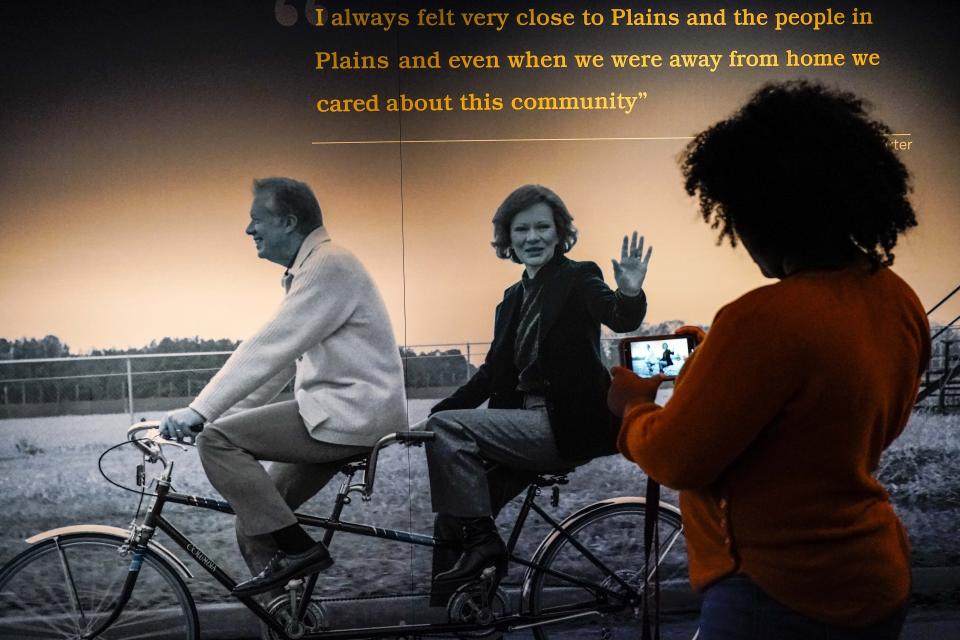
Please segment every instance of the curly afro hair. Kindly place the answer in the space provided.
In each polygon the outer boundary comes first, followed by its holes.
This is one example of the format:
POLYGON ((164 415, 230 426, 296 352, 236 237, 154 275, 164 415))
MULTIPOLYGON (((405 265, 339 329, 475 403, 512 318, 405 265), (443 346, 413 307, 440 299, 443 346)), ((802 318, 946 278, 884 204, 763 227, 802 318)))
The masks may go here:
POLYGON ((888 143, 890 128, 866 115, 870 104, 848 92, 837 91, 806 81, 767 84, 730 118, 717 123, 694 137, 680 157, 687 194, 698 195, 700 213, 713 229, 719 229, 718 245, 726 237, 734 247, 740 236, 789 251, 802 251, 804 247, 836 247, 850 240, 866 254, 875 268, 892 264, 898 235, 918 223, 908 197, 912 190, 909 173, 888 143))

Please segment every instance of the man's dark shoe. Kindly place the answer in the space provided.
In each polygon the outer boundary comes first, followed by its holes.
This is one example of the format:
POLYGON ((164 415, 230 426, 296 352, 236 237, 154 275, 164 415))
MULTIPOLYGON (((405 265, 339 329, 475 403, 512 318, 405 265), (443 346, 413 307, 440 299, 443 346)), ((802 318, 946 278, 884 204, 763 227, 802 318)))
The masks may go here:
POLYGON ((260 574, 246 581, 238 583, 231 593, 236 596, 249 596, 259 594, 281 586, 290 580, 312 574, 328 568, 334 563, 323 543, 318 543, 313 547, 302 554, 286 554, 282 551, 277 552, 260 574))
POLYGON ((477 579, 485 568, 493 566, 496 570, 496 582, 506 575, 507 569, 507 552, 506 547, 496 528, 492 517, 462 519, 464 535, 464 551, 451 570, 437 574, 434 579, 435 590, 441 593, 450 593, 462 584, 477 579))

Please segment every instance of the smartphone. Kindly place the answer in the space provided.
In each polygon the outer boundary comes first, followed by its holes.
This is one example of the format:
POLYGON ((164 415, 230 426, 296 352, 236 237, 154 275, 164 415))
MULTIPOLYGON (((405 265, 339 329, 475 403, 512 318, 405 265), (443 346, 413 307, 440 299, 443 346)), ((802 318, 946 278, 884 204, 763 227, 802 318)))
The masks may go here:
POLYGON ((620 343, 621 364, 641 377, 651 377, 657 374, 663 374, 670 380, 675 379, 681 368, 688 358, 696 345, 695 340, 692 336, 671 334, 658 336, 641 336, 625 338, 620 343))

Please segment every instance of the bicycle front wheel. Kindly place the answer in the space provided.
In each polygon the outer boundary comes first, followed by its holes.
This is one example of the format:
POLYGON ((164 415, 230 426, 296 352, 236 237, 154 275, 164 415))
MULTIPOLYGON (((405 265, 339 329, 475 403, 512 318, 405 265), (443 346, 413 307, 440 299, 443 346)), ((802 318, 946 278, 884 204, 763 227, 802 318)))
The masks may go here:
MULTIPOLYGON (((643 593, 643 552, 645 504, 641 498, 622 498, 594 506, 562 523, 568 538, 555 533, 544 542, 534 560, 543 570, 534 569, 527 587, 527 605, 533 615, 570 615, 567 620, 533 628, 537 640, 598 638, 634 640, 640 636, 640 617, 638 609, 628 602, 628 594, 643 593)), ((658 526, 660 538, 660 555, 656 566, 648 569, 648 578, 658 572, 663 594, 688 591, 685 552, 680 514, 661 505, 658 511, 658 526)))
MULTIPOLYGON (((0 571, 0 640, 29 638, 60 639, 86 637, 113 613, 131 565, 131 555, 119 552, 123 541, 110 535, 91 533, 79 533, 61 536, 38 543, 17 556, 0 571)), ((132 639, 163 639, 194 640, 199 637, 199 626, 194 602, 180 576, 164 561, 149 550, 145 555, 133 592, 118 618, 96 638, 108 640, 132 639)))

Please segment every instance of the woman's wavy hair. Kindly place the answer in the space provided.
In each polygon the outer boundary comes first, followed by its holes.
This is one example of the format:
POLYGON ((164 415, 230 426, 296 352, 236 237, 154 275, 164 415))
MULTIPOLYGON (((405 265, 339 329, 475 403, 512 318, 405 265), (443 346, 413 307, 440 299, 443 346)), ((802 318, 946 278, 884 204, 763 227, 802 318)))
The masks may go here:
POLYGON ((852 240, 869 258, 874 267, 892 264, 898 235, 918 223, 908 197, 912 189, 908 171, 890 146, 891 129, 866 115, 872 105, 852 94, 805 81, 765 84, 736 114, 699 133, 680 156, 687 194, 698 195, 700 213, 713 229, 719 229, 718 245, 726 237, 734 247, 739 236, 795 252, 812 243, 837 247, 837 240, 852 240))
POLYGON ((494 237, 491 243, 500 259, 510 259, 516 263, 520 262, 513 253, 510 238, 510 228, 513 218, 519 213, 539 203, 544 203, 551 209, 558 236, 558 247, 562 253, 568 252, 577 242, 578 231, 573 224, 573 219, 566 206, 557 194, 550 189, 540 185, 528 184, 515 189, 498 208, 492 220, 494 228, 494 237))

